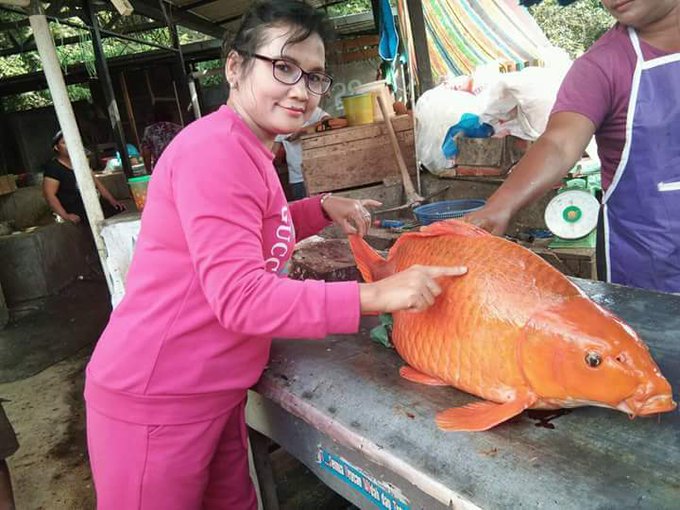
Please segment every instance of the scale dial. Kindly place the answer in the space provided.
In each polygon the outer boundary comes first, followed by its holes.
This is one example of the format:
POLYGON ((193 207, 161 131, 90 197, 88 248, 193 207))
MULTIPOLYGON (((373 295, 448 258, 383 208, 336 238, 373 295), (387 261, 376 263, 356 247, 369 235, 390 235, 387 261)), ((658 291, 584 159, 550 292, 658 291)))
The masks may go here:
POLYGON ((567 190, 554 197, 547 205, 544 216, 545 222, 549 230, 562 239, 577 239, 587 236, 597 225, 600 205, 596 198, 589 192, 578 190, 567 190))

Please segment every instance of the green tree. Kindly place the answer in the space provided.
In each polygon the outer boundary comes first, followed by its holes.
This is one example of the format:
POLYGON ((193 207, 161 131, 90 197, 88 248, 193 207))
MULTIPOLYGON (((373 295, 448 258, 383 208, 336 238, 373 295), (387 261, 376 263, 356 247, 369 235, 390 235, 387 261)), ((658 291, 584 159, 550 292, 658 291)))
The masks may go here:
POLYGON ((599 0, 579 0, 566 7, 559 6, 556 0, 544 0, 543 2, 529 9, 538 24, 552 43, 568 52, 572 58, 576 58, 586 51, 603 33, 611 27, 614 21, 610 15, 602 6, 599 0))
POLYGON ((371 0, 348 0, 328 7, 327 10, 329 16, 341 16, 360 13, 372 10, 371 0))

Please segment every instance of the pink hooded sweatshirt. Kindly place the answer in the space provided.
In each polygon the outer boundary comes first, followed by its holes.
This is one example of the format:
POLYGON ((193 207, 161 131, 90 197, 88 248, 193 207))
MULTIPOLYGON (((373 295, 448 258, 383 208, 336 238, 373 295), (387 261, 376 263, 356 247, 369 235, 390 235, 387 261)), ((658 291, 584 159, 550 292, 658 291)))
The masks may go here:
POLYGON ((232 109, 226 106, 184 128, 162 155, 151 180, 139 238, 127 278, 125 298, 114 311, 87 368, 85 395, 88 405, 111 418, 142 424, 180 424, 212 419, 224 413, 244 398, 246 390, 258 380, 267 362, 272 337, 301 338, 321 338, 329 334, 355 333, 359 328, 360 306, 357 282, 292 281, 282 274, 296 241, 315 233, 328 224, 316 197, 287 204, 272 161, 273 156, 232 109))

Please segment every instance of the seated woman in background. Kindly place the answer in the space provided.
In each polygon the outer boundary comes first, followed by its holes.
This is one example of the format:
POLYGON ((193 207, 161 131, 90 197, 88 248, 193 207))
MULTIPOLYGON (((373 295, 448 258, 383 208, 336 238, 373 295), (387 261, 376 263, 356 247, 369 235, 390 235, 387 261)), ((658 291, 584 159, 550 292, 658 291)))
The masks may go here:
MULTIPOLYGON (((52 146, 56 156, 44 166, 43 194, 53 212, 66 221, 77 224, 86 219, 85 209, 62 132, 60 131, 52 138, 52 146)), ((95 177, 94 182, 102 198, 102 206, 105 218, 127 209, 125 205, 115 199, 107 189, 95 177)))

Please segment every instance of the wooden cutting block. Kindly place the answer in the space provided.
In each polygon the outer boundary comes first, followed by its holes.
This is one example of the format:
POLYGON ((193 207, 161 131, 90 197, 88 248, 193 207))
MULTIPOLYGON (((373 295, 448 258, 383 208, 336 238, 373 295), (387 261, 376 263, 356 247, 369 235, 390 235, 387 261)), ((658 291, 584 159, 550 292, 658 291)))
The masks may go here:
POLYGON ((347 239, 325 239, 316 237, 305 241, 299 244, 291 259, 289 274, 290 278, 301 280, 308 279, 330 281, 341 281, 362 280, 356 266, 347 239))

